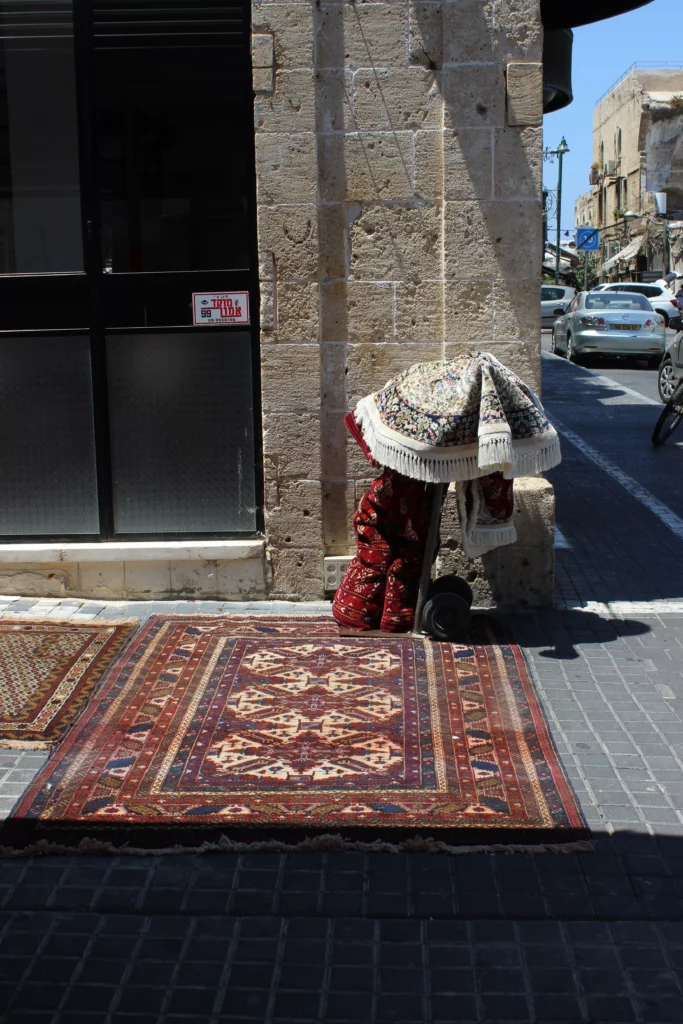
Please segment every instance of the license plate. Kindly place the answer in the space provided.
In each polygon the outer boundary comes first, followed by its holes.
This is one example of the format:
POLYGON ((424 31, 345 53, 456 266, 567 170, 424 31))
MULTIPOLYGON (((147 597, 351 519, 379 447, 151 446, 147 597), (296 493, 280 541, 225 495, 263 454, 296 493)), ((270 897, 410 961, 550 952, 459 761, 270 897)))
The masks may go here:
POLYGON ((631 331, 638 331, 641 325, 635 324, 612 324, 611 327, 612 330, 631 331))

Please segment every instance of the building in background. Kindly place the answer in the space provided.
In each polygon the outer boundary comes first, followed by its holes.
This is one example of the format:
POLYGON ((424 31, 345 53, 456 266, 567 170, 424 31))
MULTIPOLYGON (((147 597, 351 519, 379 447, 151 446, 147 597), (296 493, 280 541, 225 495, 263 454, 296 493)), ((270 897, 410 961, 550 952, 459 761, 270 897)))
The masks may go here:
POLYGON ((591 190, 579 196, 575 203, 575 209, 574 224, 575 228, 586 226, 597 226, 593 191, 591 190))
POLYGON ((682 271, 683 243, 683 67, 635 63, 597 103, 593 120, 593 160, 589 173, 590 191, 579 197, 575 204, 575 226, 592 225, 601 230, 601 267, 603 279, 649 280, 661 277, 669 271, 682 271), (658 214, 655 193, 665 193, 667 198, 667 217, 658 214))

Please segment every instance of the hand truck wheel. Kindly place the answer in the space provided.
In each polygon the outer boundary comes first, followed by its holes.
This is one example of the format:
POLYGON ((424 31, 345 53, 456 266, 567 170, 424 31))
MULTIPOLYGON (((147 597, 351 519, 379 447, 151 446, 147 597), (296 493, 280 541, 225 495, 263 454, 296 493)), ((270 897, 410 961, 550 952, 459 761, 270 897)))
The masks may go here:
POLYGON ((459 595, 451 592, 444 592, 429 598, 425 603, 422 614, 422 628, 427 634, 440 641, 462 641, 466 639, 470 624, 471 617, 470 608, 465 599, 459 595))
POLYGON ((463 598, 470 608, 472 604, 474 595, 472 589, 466 580, 453 574, 449 574, 437 578, 431 582, 428 593, 428 600, 438 594, 447 593, 455 594, 463 598))

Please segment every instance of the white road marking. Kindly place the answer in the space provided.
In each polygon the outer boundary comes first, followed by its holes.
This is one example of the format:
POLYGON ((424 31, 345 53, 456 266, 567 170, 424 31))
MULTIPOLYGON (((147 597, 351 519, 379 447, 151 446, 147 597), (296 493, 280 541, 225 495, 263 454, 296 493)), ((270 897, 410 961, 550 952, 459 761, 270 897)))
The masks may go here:
MULTIPOLYGON (((637 399, 640 404, 647 404, 659 406, 663 403, 642 394, 631 388, 613 379, 603 375, 593 374, 593 378, 590 382, 591 385, 598 386, 622 392, 626 396, 637 399)), ((603 404, 626 404, 621 396, 616 396, 613 398, 604 398, 598 400, 603 404)))
POLYGON ((571 545, 562 533, 557 524, 554 529, 554 545, 555 549, 564 550, 571 550, 571 545))
POLYGON ((561 602, 561 606, 567 610, 588 612, 605 617, 619 617, 631 615, 642 615, 683 614, 683 599, 653 599, 645 601, 584 602, 576 601, 561 602))
MULTIPOLYGON (((625 394, 637 399, 644 404, 656 405, 661 407, 662 403, 656 400, 644 395, 629 387, 620 383, 612 378, 605 376, 578 364, 570 364, 575 369, 579 370, 594 379, 590 383, 596 386, 601 386, 612 390, 617 389, 625 394)), ((614 399, 605 398, 598 400, 603 404, 626 404, 618 402, 616 395, 614 399)), ((560 360, 566 362, 563 358, 554 354, 544 351, 542 356, 560 360)))
POLYGON ((683 520, 637 481, 581 438, 581 437, 558 421, 556 417, 552 416, 551 420, 556 429, 571 443, 595 464, 625 488, 629 494, 637 500, 665 524, 679 539, 683 540, 683 520))

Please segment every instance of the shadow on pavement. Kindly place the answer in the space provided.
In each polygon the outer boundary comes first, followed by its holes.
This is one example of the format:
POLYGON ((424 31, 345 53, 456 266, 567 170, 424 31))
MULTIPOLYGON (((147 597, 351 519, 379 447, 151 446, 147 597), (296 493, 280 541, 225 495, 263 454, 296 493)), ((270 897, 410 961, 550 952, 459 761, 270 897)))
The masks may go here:
POLYGON ((674 1022, 683 1017, 683 842, 679 836, 622 834, 599 836, 595 852, 576 855, 268 854, 183 855, 168 857, 48 857, 42 860, 16 859, 2 863, 5 889, 0 947, 0 981, 7 1022, 142 1021, 251 1021, 410 1024, 421 1022, 674 1022))
POLYGON ((573 659, 575 645, 611 643, 630 636, 639 636, 652 632, 651 624, 637 619, 616 617, 607 618, 603 615, 581 609, 567 610, 537 609, 514 614, 493 613, 495 617, 514 634, 514 641, 524 647, 535 648, 545 647, 559 651, 563 649, 572 652, 568 655, 573 659))
POLYGON ((524 629, 524 646, 539 647, 547 645, 549 635, 553 642, 537 652, 543 657, 558 660, 575 660, 581 657, 575 645, 589 642, 602 643, 614 642, 625 636, 637 636, 651 632, 651 627, 645 623, 630 619, 616 619, 608 620, 592 612, 578 610, 563 612, 555 627, 548 621, 548 617, 542 617, 537 626, 524 629))

